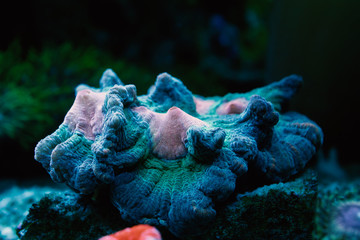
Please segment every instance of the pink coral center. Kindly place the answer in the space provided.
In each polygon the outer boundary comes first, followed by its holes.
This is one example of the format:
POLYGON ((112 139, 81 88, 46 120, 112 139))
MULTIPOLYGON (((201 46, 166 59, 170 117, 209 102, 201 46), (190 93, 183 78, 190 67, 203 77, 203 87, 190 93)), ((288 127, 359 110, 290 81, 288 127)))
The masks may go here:
POLYGON ((192 126, 206 126, 208 124, 186 113, 177 107, 173 107, 169 109, 166 113, 157 113, 150 110, 142 106, 140 107, 133 108, 134 111, 138 113, 149 123, 152 141, 152 150, 155 155, 160 158, 165 159, 175 159, 180 158, 186 155, 187 151, 184 142, 186 138, 186 133, 188 129, 192 126))
POLYGON ((246 108, 249 102, 249 101, 244 98, 239 98, 226 102, 222 104, 217 108, 216 112, 219 116, 220 115, 239 114, 243 112, 246 108))
POLYGON ((88 89, 84 89, 86 90, 79 91, 73 104, 71 108, 65 117, 64 123, 68 126, 70 131, 74 131, 76 130, 84 134, 86 138, 94 140, 96 135, 100 133, 104 116, 103 117, 102 108, 105 100, 106 92, 94 92, 88 89))
POLYGON ((196 107, 196 111, 200 114, 206 114, 208 113, 210 108, 215 102, 214 100, 206 100, 199 98, 193 97, 196 107))

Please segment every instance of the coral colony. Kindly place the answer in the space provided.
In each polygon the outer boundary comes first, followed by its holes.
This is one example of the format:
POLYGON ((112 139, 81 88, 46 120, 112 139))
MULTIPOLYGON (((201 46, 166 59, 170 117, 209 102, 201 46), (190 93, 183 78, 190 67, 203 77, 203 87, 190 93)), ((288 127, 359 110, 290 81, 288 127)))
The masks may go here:
POLYGON ((55 182, 64 182, 71 188, 83 195, 90 195, 101 185, 110 185, 110 197, 123 219, 132 224, 146 224, 165 227, 177 236, 190 236, 204 233, 215 219, 216 214, 215 205, 228 199, 235 190, 237 185, 248 184, 239 178, 250 172, 270 182, 286 181, 289 177, 304 169, 305 165, 314 155, 322 143, 323 133, 318 125, 299 113, 282 111, 282 106, 295 94, 302 83, 301 77, 292 75, 270 85, 245 93, 228 94, 223 97, 203 97, 192 94, 180 80, 166 73, 159 74, 155 83, 149 90, 147 95, 137 96, 135 85, 124 85, 113 71, 109 69, 104 72, 98 89, 83 85, 78 86, 76 98, 64 121, 54 133, 39 142, 35 150, 35 159, 42 164, 55 182))

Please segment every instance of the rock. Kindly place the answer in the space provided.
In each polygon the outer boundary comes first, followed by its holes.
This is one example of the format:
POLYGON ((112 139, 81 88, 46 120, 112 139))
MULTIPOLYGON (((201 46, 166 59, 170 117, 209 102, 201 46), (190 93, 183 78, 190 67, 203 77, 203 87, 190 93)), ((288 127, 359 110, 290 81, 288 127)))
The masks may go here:
MULTIPOLYGON (((284 239, 312 239, 312 232, 314 228, 314 219, 316 206, 317 190, 317 176, 314 171, 309 170, 301 176, 291 181, 284 183, 273 184, 268 186, 261 187, 251 192, 237 195, 237 201, 221 209, 217 209, 217 215, 214 227, 206 234, 201 237, 201 239, 237 240, 240 239, 244 240, 251 239, 264 239, 268 240, 273 239, 279 240, 284 239)), ((187 240, 194 240, 200 238, 187 238, 187 240)))
POLYGON ((20 239, 29 240, 57 239, 82 240, 97 239, 105 235, 110 234, 120 229, 128 227, 120 217, 115 208, 110 204, 105 204, 101 201, 95 202, 86 198, 81 197, 79 194, 71 192, 65 192, 61 193, 53 193, 45 195, 40 201, 36 203, 29 209, 29 213, 17 230, 17 234, 20 239))
MULTIPOLYGON (((51 186, 45 186, 31 185, 35 183, 31 183, 30 182, 31 186, 23 186, 19 185, 14 181, 7 181, 2 180, 0 183, 0 239, 10 240, 17 239, 16 232, 16 228, 22 221, 28 213, 28 209, 30 208, 32 204, 38 201, 47 193, 54 191, 61 191, 61 189, 57 187, 51 186), (5 187, 7 189, 1 189, 5 187)), ((29 181, 26 183, 29 184, 29 181)))
MULTIPOLYGON (((208 232, 200 236, 179 238, 188 240, 203 239, 224 239, 228 240, 243 239, 310 239, 314 225, 314 219, 317 191, 317 177, 314 171, 308 170, 301 176, 286 183, 280 183, 262 187, 250 192, 239 194, 232 203, 228 202, 217 208, 217 213, 215 221, 208 232)), ((30 208, 29 213, 19 228, 18 233, 20 239, 70 239, 82 240, 97 239, 103 236, 131 226, 122 220, 114 207, 109 203, 109 199, 88 200, 75 193, 60 193, 48 194, 30 208)), ((164 240, 179 239, 164 228, 159 228, 164 240)))

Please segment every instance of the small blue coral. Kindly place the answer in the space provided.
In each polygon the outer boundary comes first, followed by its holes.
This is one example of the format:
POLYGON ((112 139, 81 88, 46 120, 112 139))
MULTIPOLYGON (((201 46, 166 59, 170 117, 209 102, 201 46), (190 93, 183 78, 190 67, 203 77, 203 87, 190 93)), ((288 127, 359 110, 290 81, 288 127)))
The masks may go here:
POLYGON ((135 85, 124 85, 114 72, 108 68, 102 76, 99 89, 83 85, 78 87, 75 101, 58 130, 38 143, 35 150, 35 159, 42 164, 55 182, 65 182, 68 186, 82 194, 92 194, 100 185, 109 184, 112 202, 126 221, 136 224, 142 223, 166 227, 176 236, 187 236, 200 234, 206 231, 214 220, 216 215, 216 204, 226 201, 236 190, 237 180, 249 172, 266 177, 271 182, 284 181, 296 173, 303 170, 322 143, 323 135, 320 127, 303 115, 293 112, 281 113, 281 106, 293 96, 302 83, 302 79, 294 74, 276 83, 247 93, 229 94, 223 97, 206 98, 193 95, 180 80, 166 73, 160 74, 147 95, 137 96, 135 85))
POLYGON ((360 202, 354 201, 349 201, 340 204, 335 209, 333 215, 333 220, 332 227, 334 228, 334 232, 336 231, 338 235, 341 235, 350 239, 359 238, 360 236, 360 202))

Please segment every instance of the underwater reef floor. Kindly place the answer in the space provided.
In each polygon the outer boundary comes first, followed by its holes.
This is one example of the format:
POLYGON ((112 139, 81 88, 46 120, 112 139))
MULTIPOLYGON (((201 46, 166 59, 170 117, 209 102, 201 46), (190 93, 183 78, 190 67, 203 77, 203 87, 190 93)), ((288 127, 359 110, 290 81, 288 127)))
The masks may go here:
POLYGON ((46 178, 47 179, 29 179, 25 180, 3 179, 0 180, 0 240, 12 240, 17 239, 16 230, 18 226, 28 214, 28 211, 30 207, 44 197, 44 194, 49 194, 55 192, 59 193, 68 189, 63 184, 57 184, 46 178))
MULTIPOLYGON (((287 239, 310 239, 314 228, 314 221, 317 193, 317 176, 314 170, 307 170, 304 174, 288 182, 275 184, 258 188, 253 191, 237 195, 233 203, 218 208, 216 219, 212 228, 205 235, 183 238, 188 240, 197 239, 240 239, 287 239)), ((29 213, 17 230, 19 239, 97 239, 103 236, 130 226, 122 220, 114 207, 110 204, 103 204, 109 199, 101 199, 101 193, 96 201, 82 198, 78 194, 71 192, 58 192, 47 194, 30 208, 29 213)), ((165 229, 159 228, 163 239, 178 239, 165 229)))
MULTIPOLYGON (((268 185, 246 193, 237 195, 226 207, 217 208, 217 217, 211 230, 204 235, 187 238, 187 240, 198 239, 317 239, 360 239, 358 228, 359 221, 349 209, 360 212, 360 180, 357 174, 352 178, 339 180, 331 179, 324 179, 320 174, 318 182, 316 171, 309 170, 285 183, 268 185)), ((44 179, 40 181, 28 181, 24 183, 12 180, 0 180, 0 239, 12 240, 17 239, 65 239, 91 239, 96 239, 100 237, 131 226, 122 220, 117 211, 111 204, 101 204, 108 199, 84 200, 64 186, 44 179)), ((165 229, 159 228, 163 239, 178 239, 165 229)))

